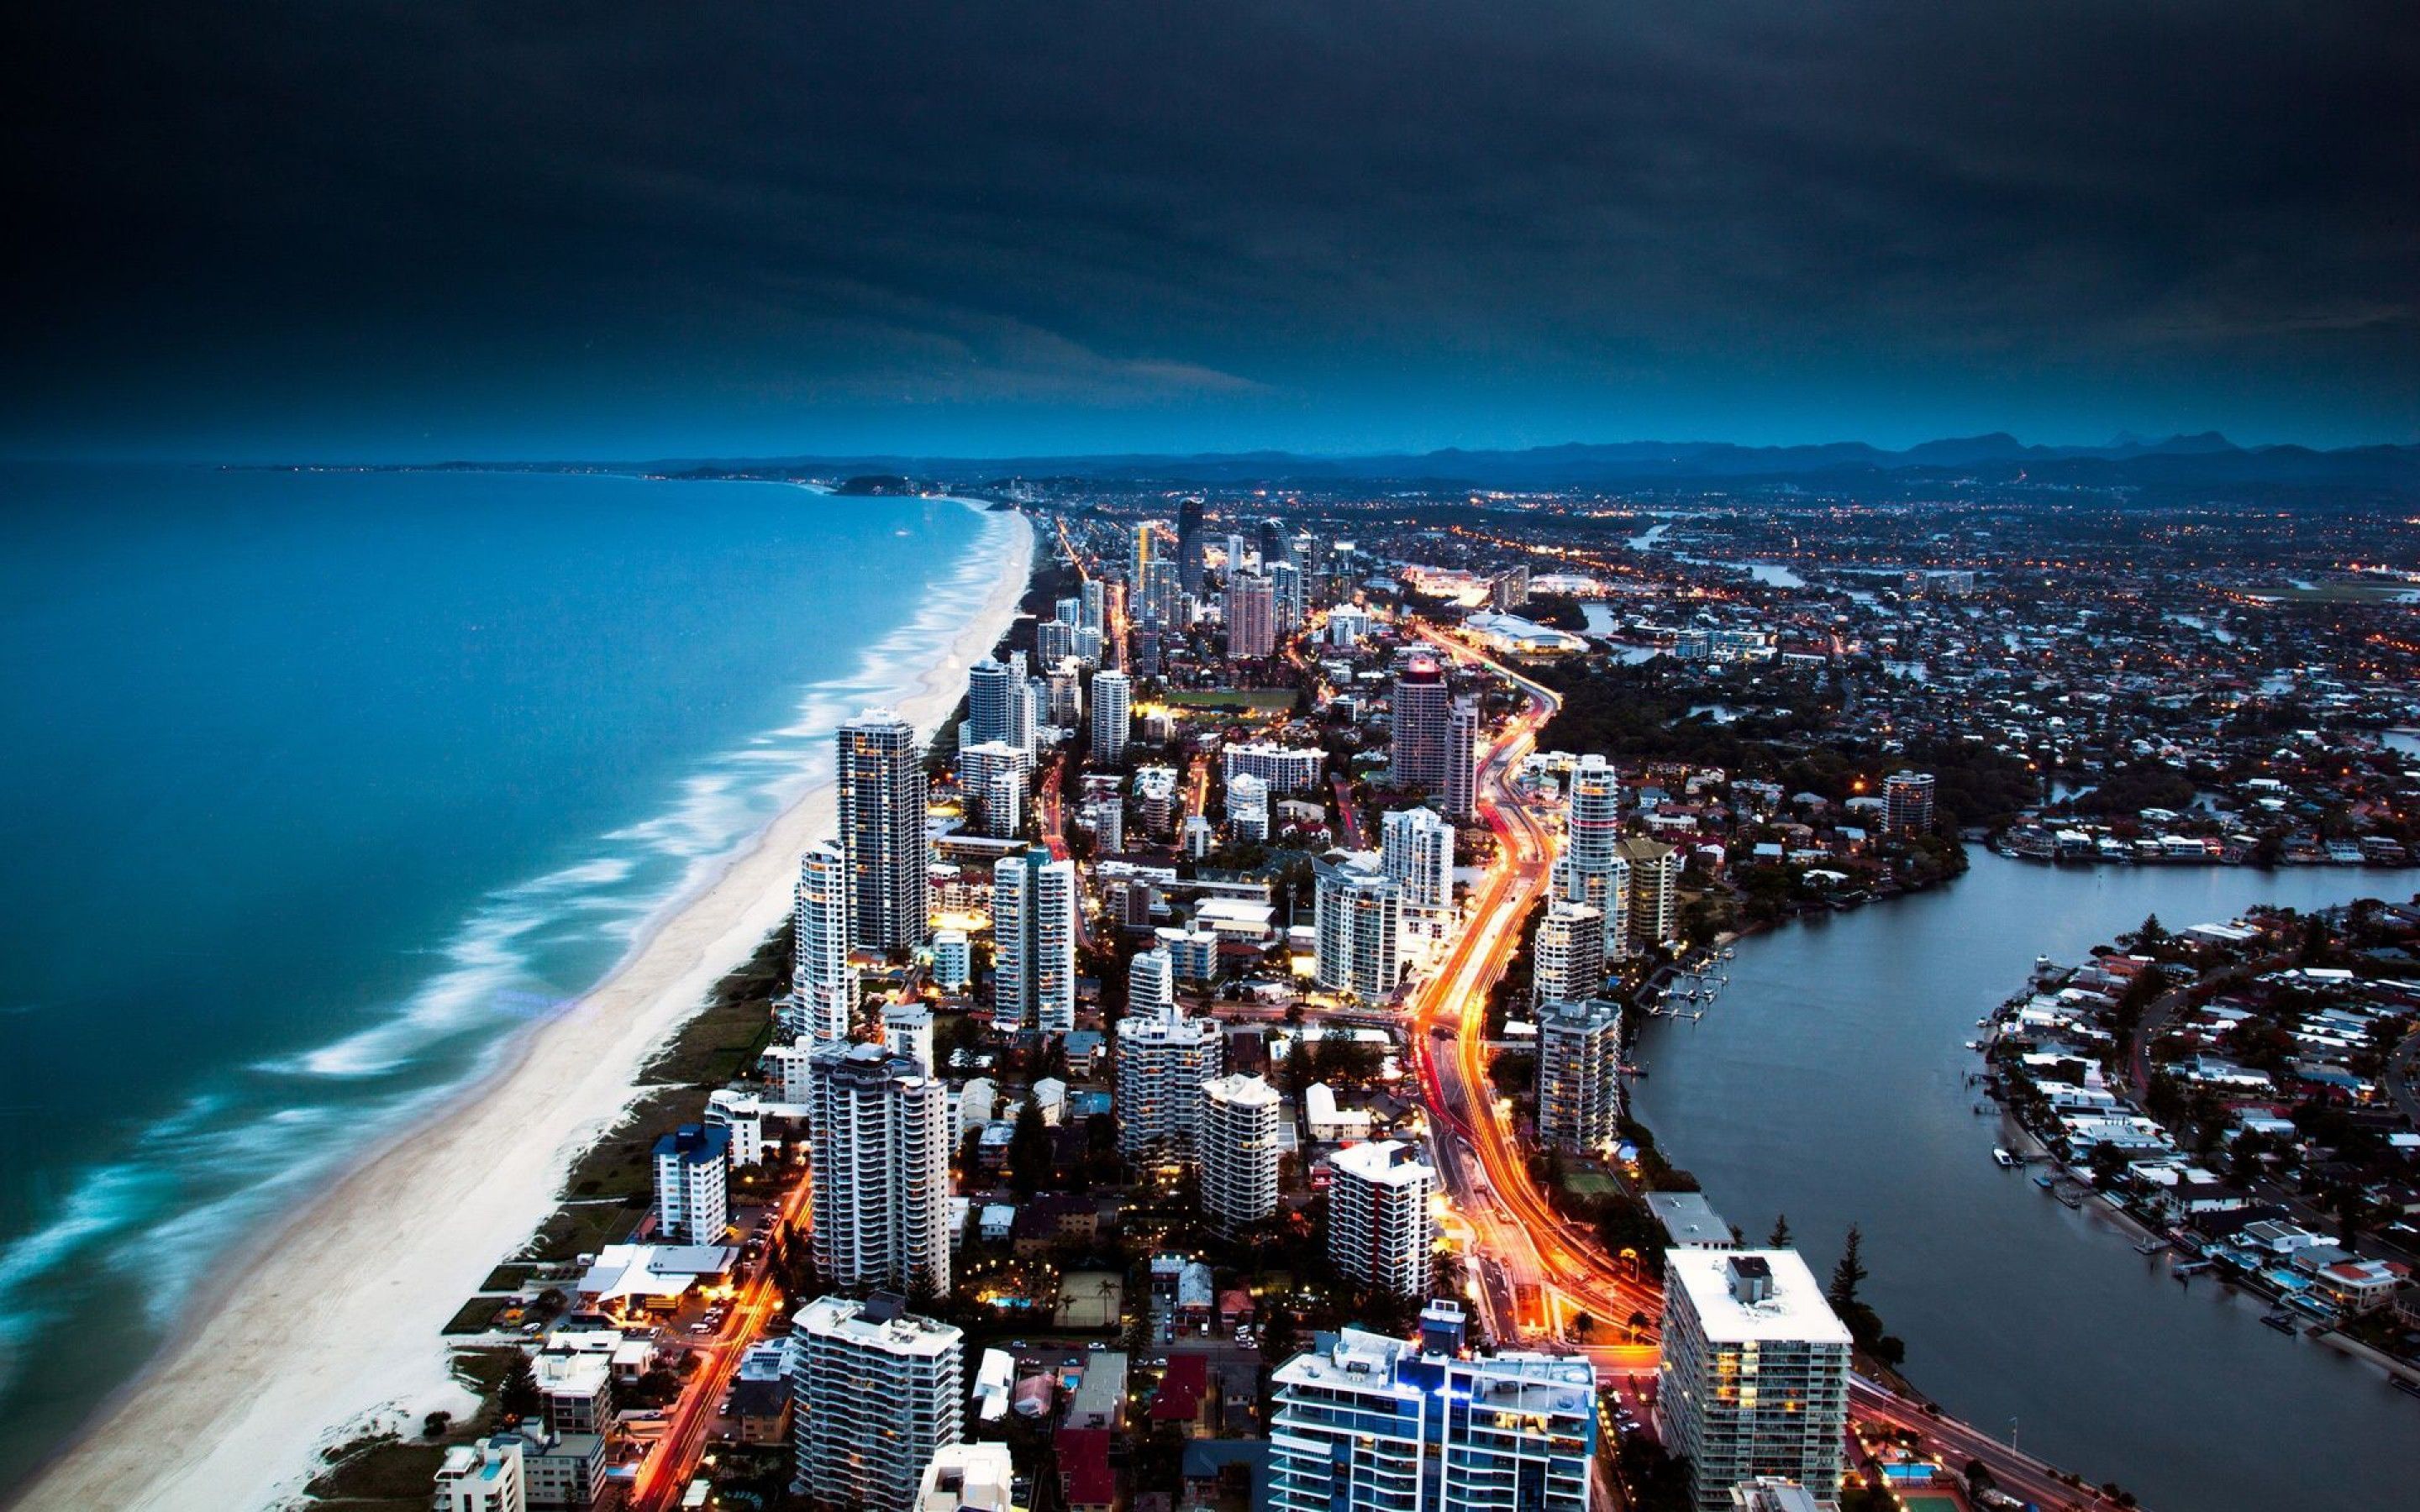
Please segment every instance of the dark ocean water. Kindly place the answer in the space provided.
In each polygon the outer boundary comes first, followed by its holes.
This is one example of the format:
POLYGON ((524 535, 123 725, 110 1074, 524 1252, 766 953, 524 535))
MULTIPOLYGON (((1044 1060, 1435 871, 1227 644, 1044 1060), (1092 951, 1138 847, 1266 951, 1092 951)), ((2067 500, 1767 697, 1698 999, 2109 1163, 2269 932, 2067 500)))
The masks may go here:
POLYGON ((662 908, 828 769, 830 729, 911 675, 983 596, 1009 526, 950 501, 831 499, 793 486, 652 481, 600 475, 241 471, 32 466, 0 472, 0 1465, 27 1465, 143 1364, 233 1247, 379 1136, 480 1072, 504 1039, 596 982, 662 908))

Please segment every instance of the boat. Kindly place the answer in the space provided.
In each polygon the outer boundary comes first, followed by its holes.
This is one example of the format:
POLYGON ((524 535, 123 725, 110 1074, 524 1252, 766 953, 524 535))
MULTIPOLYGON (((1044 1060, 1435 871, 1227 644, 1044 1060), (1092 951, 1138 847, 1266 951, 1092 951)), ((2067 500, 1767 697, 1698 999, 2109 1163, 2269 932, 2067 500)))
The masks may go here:
POLYGON ((2085 1199, 2085 1195, 2082 1190, 2071 1188, 2060 1188, 2054 1191, 2055 1197, 2065 1206, 2072 1210, 2081 1208, 2085 1199))
POLYGON ((2015 1168, 2020 1163, 2006 1148, 1994 1147, 1992 1151, 1993 1158, 1997 1165, 2003 1168, 2015 1168))
POLYGON ((2055 1184, 2057 1178, 2055 1173, 2044 1171, 2036 1174, 2034 1178, 2035 1183, 2040 1187, 2046 1190, 2052 1189, 2055 1184))
POLYGON ((2298 1333, 2297 1324, 2292 1318, 2281 1310, 2272 1310, 2260 1319, 2261 1323, 2285 1334, 2291 1335, 2298 1333))
POLYGON ((2133 1247, 2136 1253, 2147 1256, 2155 1255, 2169 1247, 2165 1241, 2155 1237, 2149 1237, 2136 1242, 2133 1247))
POLYGON ((1984 1049, 1983 1041, 1977 1040, 1971 1040, 1964 1042, 1964 1048, 1971 1052, 1979 1052, 1984 1049))
POLYGON ((2407 1376, 2397 1374, 2391 1377, 2391 1381, 2396 1389, 2407 1395, 2420 1397, 2420 1382, 2407 1376))

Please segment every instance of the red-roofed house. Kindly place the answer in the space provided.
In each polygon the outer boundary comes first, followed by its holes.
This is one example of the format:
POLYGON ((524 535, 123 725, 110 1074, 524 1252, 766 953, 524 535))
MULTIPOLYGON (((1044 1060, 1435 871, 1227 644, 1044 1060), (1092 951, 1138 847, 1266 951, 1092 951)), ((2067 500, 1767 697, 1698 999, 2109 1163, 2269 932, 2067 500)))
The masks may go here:
POLYGON ((1171 1355, 1147 1412, 1154 1426, 1165 1424, 1178 1427, 1187 1438, 1209 1433, 1216 1419, 1217 1401, 1210 1390, 1206 1357, 1196 1352, 1171 1355))
POLYGON ((1069 1512, 1114 1512, 1118 1501, 1116 1473, 1109 1464, 1110 1430, 1104 1428, 1066 1428, 1057 1433, 1055 1444, 1062 1494, 1069 1512))
POLYGON ((1232 1333, 1236 1327, 1255 1323, 1257 1316, 1256 1304, 1249 1289, 1234 1288, 1221 1293, 1218 1304, 1219 1324, 1224 1329, 1232 1333))
POLYGON ((2409 1276, 2409 1268, 2399 1263, 2364 1259, 2338 1262, 2322 1267, 2315 1278, 2319 1287, 2350 1313, 2366 1313, 2387 1304, 2409 1276))

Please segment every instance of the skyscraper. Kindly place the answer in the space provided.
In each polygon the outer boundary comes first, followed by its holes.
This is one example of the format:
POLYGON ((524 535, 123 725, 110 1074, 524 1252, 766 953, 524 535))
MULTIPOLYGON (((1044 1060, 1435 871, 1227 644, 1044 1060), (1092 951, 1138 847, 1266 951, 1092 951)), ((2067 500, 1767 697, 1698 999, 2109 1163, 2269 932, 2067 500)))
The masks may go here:
POLYGON ((1398 887, 1366 854, 1334 852, 1315 863, 1315 977, 1322 988, 1373 1003, 1383 1002, 1393 994, 1400 973, 1401 898, 1398 887))
POLYGON ((1080 590, 1081 625, 1096 634, 1106 634, 1108 627, 1106 613, 1107 592, 1105 583, 1098 578, 1086 577, 1080 590))
POLYGON ((1280 1098, 1275 1089, 1260 1076, 1230 1074, 1203 1083, 1202 1120, 1199 1134, 1202 1205, 1215 1228, 1227 1235, 1274 1215, 1278 1206, 1280 1098))
POLYGON ((934 1022, 931 1011, 919 1001, 909 1000, 885 1003, 880 1013, 884 1047, 894 1057, 905 1056, 923 1067, 927 1075, 937 1075, 934 1022))
POLYGON ((1634 837, 1621 841, 1621 853, 1628 870, 1628 944, 1634 954, 1678 936, 1677 910, 1681 856, 1675 848, 1647 837, 1634 837))
POLYGON ((849 873, 851 944, 879 950, 913 949, 926 939, 929 918, 925 828, 925 781, 914 728, 892 710, 874 709, 843 725, 838 732, 838 810, 841 849, 849 873))
POLYGON ((999 742, 1030 751, 1032 742, 1029 677, 1024 653, 1012 653, 1005 664, 988 657, 972 665, 969 674, 969 717, 961 725, 960 745, 964 747, 999 742))
POLYGON ((1425 1297, 1432 1282, 1435 1227, 1431 1203, 1435 1171, 1420 1160, 1418 1148, 1398 1140, 1359 1143, 1339 1151, 1330 1160, 1328 1258, 1338 1273, 1406 1297, 1425 1297))
POLYGON ((1066 1033, 1074 1028, 1076 1002, 1075 933, 1077 902, 1075 866, 1071 860, 1051 860, 1046 851, 1031 851, 998 860, 993 869, 992 914, 995 938, 995 1025, 1006 1029, 1036 1029, 1048 1033, 1066 1033))
POLYGON ((1606 975, 1603 954, 1605 931, 1601 912, 1589 905, 1558 900, 1551 902, 1535 933, 1532 950, 1533 1003, 1540 1005, 1592 998, 1604 989, 1606 975))
POLYGON ((1114 766, 1123 763, 1130 737, 1129 715, 1130 681, 1125 672, 1107 671, 1096 673, 1092 682, 1093 721, 1091 746, 1092 761, 1114 766))
POLYGON ((1618 1136, 1622 1103, 1620 1080, 1621 1011, 1617 1003, 1592 998, 1544 1004, 1540 1009, 1537 1129, 1540 1141, 1573 1149, 1597 1150, 1609 1148, 1618 1136))
POLYGON ((1130 960, 1128 969, 1127 1011, 1131 1015, 1146 1019, 1171 1011, 1175 1006, 1175 976, 1172 959, 1169 951, 1163 948, 1136 953, 1130 960))
POLYGON ((791 1356, 796 1474, 819 1504, 883 1512, 907 1512, 914 1505, 923 1472, 938 1451, 962 1439, 964 1393, 962 1334, 956 1327, 909 1314, 900 1295, 880 1292, 863 1301, 833 1294, 811 1303, 797 1315, 791 1356))
POLYGON ((1478 747, 1481 720, 1479 702, 1473 698, 1455 699, 1450 711, 1446 743, 1446 771, 1440 795, 1443 813, 1450 819, 1462 820, 1471 817, 1476 802, 1478 747))
POLYGON ((859 977, 850 960, 849 871, 839 847, 827 841, 810 848, 801 857, 800 875, 795 896, 794 1008, 785 1004, 785 1014, 796 1014, 785 1024, 794 1035, 825 1041, 847 1037, 859 992, 859 977))
POLYGON ((1134 532, 1128 581, 1132 585, 1134 596, 1140 597, 1145 590, 1151 569, 1158 561, 1162 532, 1156 524, 1146 521, 1137 525, 1134 532))
POLYGON ((1264 574, 1270 582, 1277 627, 1281 631, 1290 632, 1300 627, 1306 616, 1307 603, 1302 570, 1290 561, 1277 561, 1264 566, 1264 574))
POLYGON ((1655 1409, 1659 1436, 1668 1452, 1689 1462, 1692 1503, 1701 1512, 1728 1512, 1732 1487, 1756 1477, 1777 1476, 1799 1482, 1827 1504, 1840 1494, 1852 1341, 1803 1259, 1792 1250, 1730 1251, 1677 1249, 1667 1251, 1661 1367, 1655 1409))
POLYGON ((1932 774, 1903 770, 1889 775, 1885 781, 1885 814, 1887 826, 1894 831, 1922 833, 1930 830, 1933 824, 1935 779, 1932 774))
POLYGON ((1226 817, 1232 836, 1240 842, 1264 842, 1270 833, 1270 803, 1268 784, 1265 780, 1249 773, 1238 772, 1227 779, 1225 802, 1226 817))
POLYGON ((1199 599, 1202 594, 1205 563, 1203 520, 1204 502, 1200 497, 1187 497, 1179 502, 1178 541, 1179 583, 1183 594, 1199 599))
POLYGON ((816 1046, 809 1064, 813 1159, 813 1249, 817 1267, 828 1283, 842 1288, 877 1287, 912 1292, 923 1287, 946 1294, 951 1282, 949 1159, 952 1134, 946 1088, 917 1061, 876 1045, 834 1041, 816 1046))
POLYGON ((1423 653, 1414 656, 1396 678, 1390 701, 1391 781, 1398 789, 1414 789, 1442 795, 1448 783, 1450 718, 1449 689, 1437 661, 1423 653))
POLYGON ((1273 517, 1262 519, 1257 526, 1258 548, 1264 571, 1267 571, 1280 561, 1291 561, 1291 545, 1282 519, 1273 517))
POLYGON ((1063 609, 1063 617, 1041 622, 1035 626, 1036 658, 1043 667, 1051 668, 1076 655, 1076 638, 1080 627, 1075 620, 1064 617, 1063 609))
POLYGON ((728 1176, 731 1132, 727 1127, 702 1124, 685 1126, 659 1136, 653 1149, 655 1216, 658 1232, 666 1242, 684 1244, 720 1243, 728 1225, 728 1176))
POLYGON ((1294 1357, 1274 1373, 1277 1406, 1271 1427, 1267 1502, 1274 1512, 1587 1512, 1596 1437, 1595 1369, 1586 1358, 1519 1351, 1463 1360, 1442 1352, 1421 1353, 1404 1340, 1350 1328, 1319 1336, 1323 1347, 1294 1357))
POLYGON ((1053 665, 1047 676, 1046 717, 1048 723, 1062 732, 1073 732, 1080 722, 1082 712, 1082 663, 1078 656, 1072 656, 1053 665))
POLYGON ((1382 819, 1382 863, 1386 874, 1396 882, 1406 908, 1443 908, 1451 906, 1454 832, 1435 811, 1421 806, 1385 813, 1382 819))
POLYGON ((1028 778, 1032 760, 1031 752, 1004 741, 991 741, 962 748, 958 755, 959 788, 973 819, 985 835, 1013 838, 1018 831, 1022 818, 1028 778))
POLYGON ((1400 897, 1400 952, 1404 962, 1421 967, 1436 960, 1450 942, 1458 920, 1453 907, 1452 876, 1455 830, 1429 808, 1387 812, 1383 819, 1381 858, 1383 870, 1397 885, 1400 897))
POLYGON ((964 931, 957 929, 946 929, 936 932, 931 940, 933 981, 945 993, 954 993, 970 984, 971 974, 971 956, 970 941, 964 931))
POLYGON ((1202 1114, 1202 1086, 1219 1074, 1223 1064, 1224 1038, 1218 1022, 1187 1018, 1171 1003, 1148 1013, 1130 1012, 1117 1024, 1115 1107, 1120 1152, 1130 1160, 1191 1160, 1195 1155, 1202 1114))
POLYGON ((1566 796, 1566 850, 1559 866, 1559 893, 1566 901, 1587 904, 1599 910, 1604 927, 1603 958, 1609 963, 1627 954, 1628 868, 1620 851, 1621 826, 1620 787, 1617 774, 1602 755, 1583 755, 1572 774, 1566 796))
POLYGON ((1230 577, 1225 593, 1229 659, 1265 658, 1274 653, 1276 629, 1273 589, 1269 579, 1249 573, 1230 577))

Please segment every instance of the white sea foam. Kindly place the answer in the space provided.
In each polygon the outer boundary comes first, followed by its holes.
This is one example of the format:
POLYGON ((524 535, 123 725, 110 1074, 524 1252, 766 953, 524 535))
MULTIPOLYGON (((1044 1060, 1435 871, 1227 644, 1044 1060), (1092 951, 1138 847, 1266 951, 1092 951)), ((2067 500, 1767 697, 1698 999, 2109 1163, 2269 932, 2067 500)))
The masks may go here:
MULTIPOLYGON (((698 763, 663 812, 600 836, 597 853, 489 895, 443 945, 426 950, 445 964, 390 1015, 326 1043, 254 1066, 291 1090, 316 1083, 359 1086, 408 1071, 452 1043, 465 1077, 482 1073, 503 1044, 494 1033, 558 1011, 575 997, 540 980, 541 957, 592 941, 625 958, 777 815, 832 777, 832 733, 862 707, 906 700, 926 675, 934 640, 958 627, 996 584, 1011 525, 986 515, 980 541, 956 568, 926 592, 913 617, 864 649, 850 671, 805 686, 786 721, 698 763), (463 1057, 456 1042, 473 1032, 489 1038, 481 1051, 463 1057)), ((459 1084, 451 1076, 442 1085, 404 1085, 387 1095, 288 1103, 264 1115, 217 1093, 197 1099, 140 1134, 131 1158, 86 1168, 51 1222, 0 1250, 0 1378, 17 1373, 24 1342, 49 1317, 14 1300, 33 1293, 23 1284, 88 1255, 143 1286, 147 1314, 164 1326, 225 1247, 347 1161, 365 1141, 392 1130, 459 1084)))
POLYGON ((675 801, 666 810, 600 836, 605 852, 493 894, 439 952, 451 964, 423 985, 396 1014, 320 1046, 270 1062, 262 1068, 283 1074, 356 1081, 396 1073, 455 1037, 526 1018, 533 975, 545 948, 588 940, 631 949, 647 937, 654 924, 717 876, 731 856, 778 813, 832 776, 832 735, 843 721, 869 704, 906 698, 926 669, 934 640, 958 625, 993 588, 1015 528, 1005 517, 985 513, 978 543, 952 571, 925 593, 910 618, 862 650, 850 671, 806 684, 788 720, 703 761, 679 781, 675 801))

